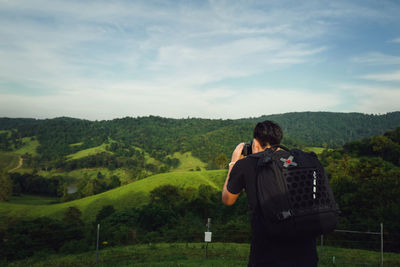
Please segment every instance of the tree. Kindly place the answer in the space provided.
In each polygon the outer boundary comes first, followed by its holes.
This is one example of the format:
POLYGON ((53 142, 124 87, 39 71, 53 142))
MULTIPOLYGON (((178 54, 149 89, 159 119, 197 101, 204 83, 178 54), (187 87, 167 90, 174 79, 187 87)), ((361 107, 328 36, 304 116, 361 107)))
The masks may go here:
POLYGON ((101 183, 97 180, 99 179, 90 179, 85 186, 82 191, 85 196, 89 196, 97 194, 102 192, 101 183))
POLYGON ((194 202, 197 207, 201 210, 203 219, 204 218, 206 218, 209 211, 215 204, 216 203, 218 203, 216 197, 218 194, 216 190, 212 187, 208 185, 200 185, 198 189, 198 196, 197 198, 194 202))
POLYGON ((105 177, 104 176, 100 171, 98 171, 97 176, 97 178, 101 179, 105 177))
POLYGON ((81 219, 82 213, 79 208, 78 208, 74 206, 70 206, 64 214, 63 221, 68 224, 72 224, 74 225, 81 226, 83 225, 83 221, 81 219))
POLYGON ((42 251, 48 253, 51 251, 58 251, 64 243, 69 241, 83 238, 83 233, 79 226, 67 224, 61 221, 45 217, 41 217, 33 220, 22 220, 10 225, 7 230, 5 237, 5 245, 1 248, 4 256, 9 260, 19 259, 31 256, 35 253, 42 251))
POLYGON ((111 176, 110 180, 111 180, 109 185, 108 188, 108 189, 112 189, 120 186, 121 184, 121 182, 119 178, 115 175, 114 175, 112 176, 111 176))
POLYGON ((215 162, 219 169, 225 169, 227 165, 228 161, 228 160, 225 154, 224 153, 220 153, 215 159, 215 162))
POLYGON ((114 207, 111 205, 105 205, 107 206, 103 206, 101 210, 97 213, 96 220, 97 224, 98 223, 102 220, 112 215, 115 211, 114 207))
POLYGON ((157 187, 150 192, 150 203, 159 205, 165 209, 171 210, 173 207, 177 206, 182 199, 181 194, 181 190, 177 187, 173 185, 165 185, 157 187))
POLYGON ((7 201, 12 196, 13 190, 13 183, 7 173, 1 172, 0 175, 0 201, 7 201))

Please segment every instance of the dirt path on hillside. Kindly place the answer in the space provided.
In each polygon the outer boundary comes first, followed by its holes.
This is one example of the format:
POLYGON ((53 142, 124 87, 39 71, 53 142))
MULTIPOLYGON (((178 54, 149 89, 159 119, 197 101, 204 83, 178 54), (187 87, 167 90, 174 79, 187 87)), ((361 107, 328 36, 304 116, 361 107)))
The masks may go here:
POLYGON ((23 159, 20 155, 19 160, 18 166, 8 171, 8 173, 10 173, 22 167, 23 161, 23 159))

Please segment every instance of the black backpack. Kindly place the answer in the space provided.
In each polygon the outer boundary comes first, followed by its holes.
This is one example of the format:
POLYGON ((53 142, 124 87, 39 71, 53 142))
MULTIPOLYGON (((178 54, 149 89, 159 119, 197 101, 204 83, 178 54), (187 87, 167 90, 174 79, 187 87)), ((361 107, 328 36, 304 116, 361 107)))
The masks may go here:
POLYGON ((278 145, 259 153, 249 155, 249 157, 258 158, 257 169, 256 188, 257 202, 257 216, 260 216, 267 232, 272 237, 287 238, 291 239, 296 238, 316 236, 331 232, 337 227, 339 208, 335 201, 331 187, 323 167, 315 153, 307 153, 297 149, 290 150, 283 146, 278 145), (277 147, 283 148, 276 151, 277 147))

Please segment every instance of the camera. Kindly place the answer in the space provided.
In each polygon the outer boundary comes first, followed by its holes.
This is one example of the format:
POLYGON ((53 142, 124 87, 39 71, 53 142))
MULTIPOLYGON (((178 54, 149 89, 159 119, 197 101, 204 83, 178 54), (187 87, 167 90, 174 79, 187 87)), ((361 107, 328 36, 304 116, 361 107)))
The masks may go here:
POLYGON ((252 147, 253 141, 251 141, 246 143, 245 143, 241 154, 244 156, 248 156, 248 155, 252 154, 252 147))

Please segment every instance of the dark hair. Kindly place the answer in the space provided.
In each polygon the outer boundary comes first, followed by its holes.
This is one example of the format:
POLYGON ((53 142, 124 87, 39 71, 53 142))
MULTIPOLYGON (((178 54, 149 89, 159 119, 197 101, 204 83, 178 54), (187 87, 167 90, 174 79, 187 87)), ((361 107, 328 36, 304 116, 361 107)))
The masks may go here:
POLYGON ((254 138, 258 140, 259 143, 260 141, 261 146, 264 147, 268 144, 271 145, 279 145, 283 137, 283 133, 281 127, 276 123, 272 121, 267 120, 262 122, 257 123, 256 127, 254 129, 254 138))

